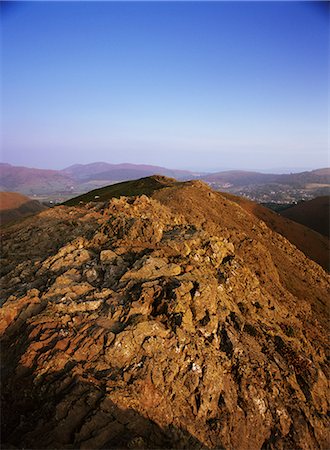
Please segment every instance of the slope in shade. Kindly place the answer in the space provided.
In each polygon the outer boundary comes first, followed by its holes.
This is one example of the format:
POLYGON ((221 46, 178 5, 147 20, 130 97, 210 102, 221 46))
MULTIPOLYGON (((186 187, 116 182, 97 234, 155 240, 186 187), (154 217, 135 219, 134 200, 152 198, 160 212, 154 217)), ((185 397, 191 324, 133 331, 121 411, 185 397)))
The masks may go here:
POLYGON ((329 221, 330 219, 330 196, 322 196, 306 202, 301 202, 294 206, 285 210, 281 211, 281 215, 306 226, 316 231, 317 232, 329 237, 330 231, 329 221))
MULTIPOLYGON (((310 220, 306 223, 300 222, 287 219, 285 214, 278 214, 256 203, 241 197, 226 193, 222 193, 221 195, 233 201, 242 207, 246 211, 265 222, 269 228, 285 237, 308 257, 322 266, 325 270, 329 271, 329 257, 330 251, 328 238, 319 234, 318 230, 314 230, 307 226, 312 224, 310 220)), ((320 215, 326 221, 324 217, 324 212, 318 209, 315 215, 317 219, 317 229, 322 224, 322 220, 319 222, 320 215)), ((311 216, 306 214, 306 218, 311 216)), ((314 204, 313 199, 310 203, 314 204)))
POLYGON ((0 192, 0 225, 6 225, 13 222, 18 221, 28 216, 33 215, 47 209, 44 205, 42 205, 39 201, 33 200, 25 196, 18 193, 12 192, 0 192))
POLYGON ((200 182, 192 182, 158 189, 151 199, 145 196, 115 199, 73 207, 56 207, 3 232, 3 300, 1 331, 6 370, 2 378, 4 443, 21 448, 153 448, 229 448, 239 449, 328 448, 326 387, 327 355, 327 309, 329 277, 319 266, 308 259, 283 237, 269 229, 266 224, 200 182))

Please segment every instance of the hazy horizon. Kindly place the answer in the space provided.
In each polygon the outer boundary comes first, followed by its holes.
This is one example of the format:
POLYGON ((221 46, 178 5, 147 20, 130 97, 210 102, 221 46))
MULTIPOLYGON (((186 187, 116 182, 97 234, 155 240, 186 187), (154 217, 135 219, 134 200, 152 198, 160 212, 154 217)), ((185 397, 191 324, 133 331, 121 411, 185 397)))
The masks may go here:
POLYGON ((103 161, 115 164, 127 162, 207 172, 234 169, 264 171, 304 171, 328 166, 328 124, 329 24, 326 5, 321 2, 1 2, 2 46, 2 115, 1 160, 11 164, 37 168, 62 169, 73 164, 103 161))
MULTIPOLYGON (((230 167, 219 167, 207 168, 201 169, 197 167, 191 167, 187 166, 183 167, 173 166, 166 166, 154 165, 168 169, 179 170, 183 170, 199 173, 213 173, 229 171, 247 171, 265 173, 281 174, 288 173, 298 173, 307 171, 311 171, 319 169, 329 168, 329 166, 301 167, 283 167, 261 168, 252 168, 230 167)), ((8 164, 17 167, 22 167, 35 169, 56 170, 63 170, 75 165, 83 165, 104 163, 121 165, 122 164, 135 164, 128 161, 123 161, 120 163, 113 163, 110 161, 91 161, 87 163, 83 163, 77 162, 68 166, 64 166, 60 164, 55 167, 46 166, 42 166, 22 165, 23 164, 18 165, 14 164, 9 161, 1 161, 1 163, 8 164)), ((145 163, 138 163, 137 165, 149 165, 151 164, 145 163)))

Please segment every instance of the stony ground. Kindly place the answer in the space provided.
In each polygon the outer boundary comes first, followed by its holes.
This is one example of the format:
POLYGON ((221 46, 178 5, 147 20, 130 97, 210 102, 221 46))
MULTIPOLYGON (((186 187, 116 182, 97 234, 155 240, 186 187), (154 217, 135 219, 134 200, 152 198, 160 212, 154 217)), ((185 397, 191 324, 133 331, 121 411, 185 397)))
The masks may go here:
POLYGON ((122 198, 79 207, 57 207, 6 230, 2 237, 2 302, 0 330, 2 337, 2 448, 100 449, 121 448, 214 448, 238 450, 271 449, 329 449, 327 413, 327 301, 329 293, 329 277, 320 266, 309 260, 290 243, 239 207, 199 182, 158 191, 153 197, 122 198))

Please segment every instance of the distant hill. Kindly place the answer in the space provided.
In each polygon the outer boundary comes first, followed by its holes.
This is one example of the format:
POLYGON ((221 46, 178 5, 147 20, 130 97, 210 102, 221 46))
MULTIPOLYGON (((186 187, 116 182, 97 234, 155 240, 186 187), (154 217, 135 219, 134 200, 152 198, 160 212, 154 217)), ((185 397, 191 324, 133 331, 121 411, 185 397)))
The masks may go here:
POLYGON ((329 227, 330 209, 330 196, 321 196, 323 197, 318 197, 309 201, 305 201, 301 202, 294 206, 286 209, 280 212, 281 215, 294 221, 304 225, 328 237, 330 233, 329 227))
POLYGON ((75 184, 74 180, 58 171, 54 170, 38 169, 10 165, 1 163, 0 166, 0 189, 4 191, 9 191, 20 192, 28 195, 39 194, 46 194, 56 192, 65 191, 69 192, 75 184))
POLYGON ((62 194, 69 195, 74 192, 77 193, 90 191, 93 187, 103 186, 120 181, 125 181, 150 176, 156 173, 160 175, 182 179, 188 179, 193 178, 192 172, 172 169, 167 169, 162 167, 147 165, 123 164, 110 164, 101 162, 83 165, 81 164, 74 165, 62 170, 51 170, 30 168, 0 163, 0 190, 22 193, 26 195, 34 195, 62 194))
POLYGON ((230 170, 232 171, 227 171, 210 174, 204 176, 201 178, 205 181, 210 182, 229 183, 233 185, 237 185, 260 184, 275 182, 277 175, 273 174, 265 174, 256 172, 248 171, 230 170))
POLYGON ((180 179, 187 179, 193 176, 192 172, 174 169, 168 169, 163 167, 150 165, 125 163, 119 164, 111 164, 103 162, 96 162, 89 164, 80 164, 74 165, 62 170, 61 173, 69 176, 78 181, 104 180, 113 181, 125 181, 150 176, 156 173, 157 174, 180 179))
POLYGON ((32 200, 25 196, 18 193, 12 192, 0 192, 0 224, 4 225, 37 213, 46 209, 48 209, 36 200, 32 200))
MULTIPOLYGON (((87 192, 94 188, 98 188, 109 184, 148 177, 156 174, 177 179, 183 181, 199 178, 221 189, 221 185, 229 185, 234 188, 243 186, 272 184, 287 185, 297 188, 308 186, 314 189, 330 186, 330 169, 325 168, 312 171, 290 174, 269 174, 247 171, 227 171, 199 176, 195 173, 189 171, 173 169, 150 165, 125 163, 121 164, 112 164, 104 162, 97 162, 89 164, 76 164, 61 170, 51 170, 12 166, 8 164, 0 164, 0 190, 19 192, 27 195, 40 194, 62 194, 68 196, 75 194, 87 192)), ((322 191, 315 195, 324 195, 322 191)))
POLYGON ((324 168, 310 171, 288 174, 268 174, 256 172, 244 171, 227 171, 210 174, 202 177, 203 180, 212 183, 229 183, 234 186, 258 185, 276 183, 290 185, 304 186, 311 183, 320 184, 330 184, 330 168, 324 168))

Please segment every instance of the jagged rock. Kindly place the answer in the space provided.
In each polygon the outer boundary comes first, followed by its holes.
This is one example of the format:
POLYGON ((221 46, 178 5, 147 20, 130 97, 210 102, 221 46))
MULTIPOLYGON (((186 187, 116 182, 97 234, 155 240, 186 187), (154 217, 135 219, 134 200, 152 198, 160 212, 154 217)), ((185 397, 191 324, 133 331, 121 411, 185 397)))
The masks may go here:
POLYGON ((102 250, 100 254, 100 259, 101 263, 106 264, 110 264, 114 262, 118 257, 118 255, 114 252, 111 250, 102 250))
POLYGON ((198 181, 159 190, 153 197, 122 198, 77 208, 59 207, 6 230, 2 237, 4 254, 2 293, 4 304, 0 311, 3 358, 2 383, 3 442, 7 448, 220 448, 240 450, 260 449, 329 448, 327 415, 327 303, 329 276, 283 238, 239 207, 198 181))
POLYGON ((121 277, 121 281, 136 279, 148 279, 152 280, 156 278, 164 277, 168 277, 178 275, 181 273, 181 268, 178 264, 170 263, 164 258, 156 258, 145 256, 134 264, 132 270, 128 271, 121 277))

